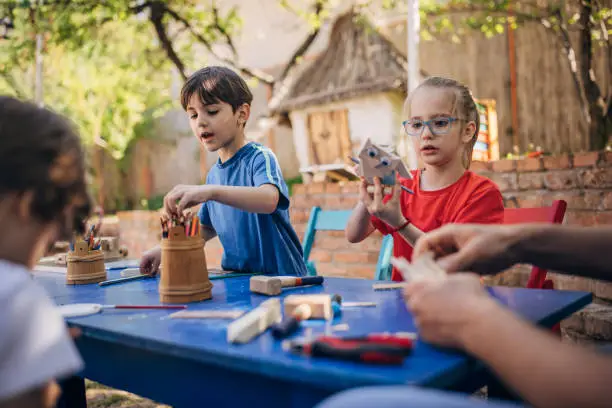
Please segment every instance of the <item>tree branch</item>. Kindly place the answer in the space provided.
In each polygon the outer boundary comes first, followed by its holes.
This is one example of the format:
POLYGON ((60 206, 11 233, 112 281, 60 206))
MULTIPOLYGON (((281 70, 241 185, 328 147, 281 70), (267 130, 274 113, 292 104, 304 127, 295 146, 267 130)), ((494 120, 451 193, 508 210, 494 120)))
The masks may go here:
MULTIPOLYGON (((320 31, 320 24, 308 35, 299 47, 298 47, 290 58, 280 75, 277 79, 279 82, 285 79, 290 71, 296 64, 299 58, 303 56, 308 50, 317 37, 320 31)), ((314 7, 314 12, 316 17, 319 18, 324 8, 324 1, 320 0, 316 0, 314 7)))
POLYGON ((184 25, 184 26, 199 42, 203 44, 212 55, 217 59, 230 65, 242 73, 250 77, 255 78, 269 85, 273 85, 274 81, 273 77, 262 71, 241 66, 237 62, 227 58, 219 56, 213 49, 211 43, 194 29, 188 21, 176 12, 165 5, 161 5, 169 15, 177 21, 184 25))
POLYGON ((214 4, 212 9, 214 21, 214 25, 217 30, 225 37, 227 45, 230 47, 234 60, 237 61, 238 59, 238 54, 231 37, 225 29, 219 22, 219 15, 217 6, 214 4))
POLYGON ((175 51, 172 43, 168 37, 163 20, 165 10, 165 6, 158 1, 154 1, 150 6, 150 20, 154 27, 163 49, 165 50, 169 58, 179 71, 182 78, 186 81, 187 77, 185 71, 185 66, 175 51))
MULTIPOLYGON (((565 24, 561 23, 559 26, 559 35, 572 77, 579 99, 581 109, 588 125, 591 123, 591 116, 588 107, 588 102, 582 80, 583 76, 579 70, 576 58, 576 54, 571 42, 569 33, 565 24)), ((551 26, 545 26, 544 26, 554 33, 554 31, 551 26)), ((561 16, 559 13, 558 17, 561 22, 561 16)))

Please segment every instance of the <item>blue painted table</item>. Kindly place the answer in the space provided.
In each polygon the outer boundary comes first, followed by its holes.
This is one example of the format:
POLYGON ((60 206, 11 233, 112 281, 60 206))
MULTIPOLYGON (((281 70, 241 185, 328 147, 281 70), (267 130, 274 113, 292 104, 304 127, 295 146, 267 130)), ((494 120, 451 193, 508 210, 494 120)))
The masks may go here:
MULTIPOLYGON (((458 352, 439 349, 418 341, 412 354, 401 367, 385 367, 323 359, 310 359, 283 351, 280 343, 267 332, 246 345, 231 345, 226 342, 226 328, 229 321, 171 319, 167 317, 174 311, 154 310, 108 310, 96 315, 68 319, 68 325, 80 327, 83 334, 76 342, 87 365, 82 376, 176 407, 223 406, 246 407, 310 407, 330 395, 341 390, 364 385, 407 384, 439 388, 451 388, 482 371, 482 364, 458 352)), ((353 335, 387 331, 415 331, 412 319, 402 300, 400 291, 372 291, 372 281, 357 279, 327 278, 323 286, 285 289, 284 294, 339 293, 345 301, 377 301, 377 307, 344 309, 342 317, 333 320, 333 324, 348 323, 350 330, 341 334, 353 335)), ((159 304, 156 278, 104 287, 93 285, 67 286, 62 275, 36 272, 35 278, 42 283, 57 304, 80 303, 124 304, 159 304)), ((489 290, 497 299, 522 316, 540 325, 551 326, 591 302, 591 294, 582 292, 522 289, 496 287, 489 290)), ((248 277, 237 277, 213 282, 213 299, 188 305, 189 310, 251 309, 268 298, 249 292, 248 277)), ((305 322, 314 334, 323 333, 326 327, 323 322, 305 322)), ((118 277, 119 272, 111 272, 108 279, 118 277)))

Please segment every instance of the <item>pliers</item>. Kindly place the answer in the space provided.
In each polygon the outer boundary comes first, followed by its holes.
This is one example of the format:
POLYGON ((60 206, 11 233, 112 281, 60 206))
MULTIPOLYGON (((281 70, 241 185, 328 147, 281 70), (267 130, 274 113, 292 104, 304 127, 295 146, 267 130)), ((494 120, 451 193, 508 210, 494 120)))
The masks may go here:
POLYGON ((406 357, 411 354, 414 345, 413 338, 401 335, 381 334, 369 334, 369 335, 358 337, 344 337, 322 336, 317 338, 312 341, 298 340, 288 341, 285 345, 290 351, 315 357, 325 357, 336 358, 351 361, 375 364, 396 365, 401 365, 406 357))

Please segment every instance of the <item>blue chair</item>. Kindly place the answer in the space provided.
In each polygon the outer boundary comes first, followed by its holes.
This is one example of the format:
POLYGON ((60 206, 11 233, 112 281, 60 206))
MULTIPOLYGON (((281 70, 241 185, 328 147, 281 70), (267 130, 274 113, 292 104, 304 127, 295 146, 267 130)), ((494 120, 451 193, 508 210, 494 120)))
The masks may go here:
MULTIPOLYGON (((304 238, 303 249, 305 262, 310 276, 317 276, 316 267, 314 261, 309 261, 309 257, 314 243, 316 232, 320 230, 333 231, 344 231, 351 213, 351 210, 322 210, 320 207, 314 206, 311 211, 304 238)), ((390 280, 392 268, 390 261, 392 255, 393 243, 393 239, 391 235, 385 235, 383 239, 376 267, 375 280, 390 280)))

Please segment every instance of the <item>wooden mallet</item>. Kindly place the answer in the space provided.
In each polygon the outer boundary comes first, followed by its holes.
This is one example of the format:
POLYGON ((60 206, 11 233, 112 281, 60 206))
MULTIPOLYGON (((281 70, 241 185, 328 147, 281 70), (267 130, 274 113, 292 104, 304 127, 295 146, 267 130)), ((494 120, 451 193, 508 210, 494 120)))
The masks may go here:
POLYGON ((310 277, 297 277, 287 276, 283 277, 271 276, 253 276, 250 280, 250 291, 256 293, 271 296, 279 295, 281 292, 283 287, 293 287, 311 285, 319 285, 323 283, 324 279, 322 276, 310 277))

